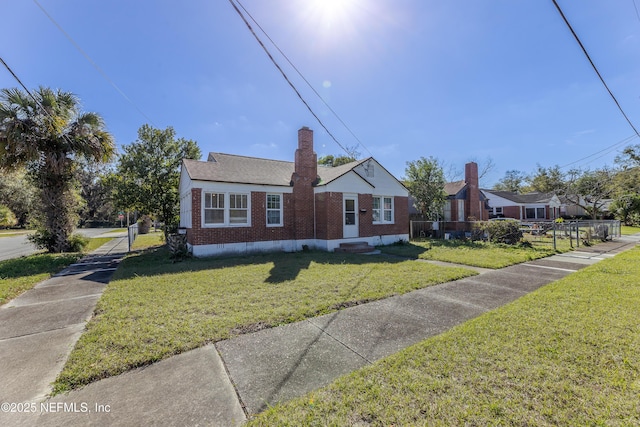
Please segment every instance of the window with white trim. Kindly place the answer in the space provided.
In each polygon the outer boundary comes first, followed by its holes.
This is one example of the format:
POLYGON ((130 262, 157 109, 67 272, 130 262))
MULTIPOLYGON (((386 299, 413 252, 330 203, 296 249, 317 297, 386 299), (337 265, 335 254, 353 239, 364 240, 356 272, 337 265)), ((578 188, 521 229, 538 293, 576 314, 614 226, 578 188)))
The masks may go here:
POLYGON ((267 226, 283 226, 282 213, 282 194, 266 194, 266 216, 267 226))
POLYGON ((204 196, 205 200, 204 207, 204 222, 206 225, 215 224, 224 224, 224 201, 225 197, 224 193, 205 193, 204 196))
POLYGON ((503 207, 494 207, 494 215, 503 215, 503 207))
POLYGON ((378 196, 374 196, 373 199, 373 209, 372 207, 373 221, 375 223, 393 223, 393 197, 378 196))
POLYGON ((229 224, 248 224, 248 199, 246 194, 229 194, 229 224))
POLYGON ((213 193, 205 192, 203 196, 204 200, 204 213, 203 224, 211 226, 240 226, 249 224, 249 195, 241 193, 213 193))

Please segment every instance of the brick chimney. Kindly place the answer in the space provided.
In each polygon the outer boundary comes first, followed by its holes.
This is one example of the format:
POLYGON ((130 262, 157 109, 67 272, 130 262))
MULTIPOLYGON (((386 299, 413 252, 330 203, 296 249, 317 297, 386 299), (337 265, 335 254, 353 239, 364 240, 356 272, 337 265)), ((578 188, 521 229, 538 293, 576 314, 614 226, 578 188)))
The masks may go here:
POLYGON ((295 239, 309 239, 314 238, 314 188, 317 178, 317 156, 313 149, 313 131, 305 126, 298 130, 298 147, 295 153, 294 173, 291 180, 293 187, 293 191, 295 235, 295 239))
POLYGON ((468 211, 465 212, 466 216, 465 220, 470 217, 480 220, 487 219, 482 216, 480 201, 480 194, 478 172, 478 165, 474 162, 470 162, 465 165, 465 181, 467 185, 467 201, 468 211))

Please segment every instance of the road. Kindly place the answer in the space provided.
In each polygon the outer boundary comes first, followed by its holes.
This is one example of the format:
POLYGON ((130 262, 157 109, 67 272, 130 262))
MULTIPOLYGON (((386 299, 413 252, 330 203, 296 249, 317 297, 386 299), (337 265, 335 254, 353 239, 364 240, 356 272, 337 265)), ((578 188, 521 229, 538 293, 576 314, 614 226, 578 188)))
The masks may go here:
MULTIPOLYGON (((33 254, 39 251, 27 239, 27 234, 22 235, 9 237, 0 237, 0 261, 33 254)), ((78 232, 88 237, 94 237, 116 230, 112 228, 96 228, 94 229, 79 229, 78 232)))

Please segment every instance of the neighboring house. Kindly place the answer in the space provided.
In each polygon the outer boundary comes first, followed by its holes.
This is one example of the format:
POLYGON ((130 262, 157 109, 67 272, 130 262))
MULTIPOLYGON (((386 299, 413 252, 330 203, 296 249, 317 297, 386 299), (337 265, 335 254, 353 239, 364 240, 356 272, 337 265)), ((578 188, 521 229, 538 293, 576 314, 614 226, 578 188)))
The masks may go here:
POLYGON ((490 209, 491 218, 511 218, 521 220, 552 220, 561 216, 563 206, 559 198, 553 193, 536 193, 518 194, 513 192, 488 190, 482 190, 488 201, 490 209))
POLYGON ((180 182, 180 225, 186 232, 188 245, 195 256, 272 251, 298 251, 305 247, 331 251, 345 243, 364 242, 370 245, 387 244, 409 239, 408 190, 374 159, 370 158, 335 167, 319 166, 313 147, 313 131, 305 127, 298 131, 298 145, 294 162, 281 161, 210 152, 207 162, 183 159, 180 182))
POLYGON ((466 231, 470 231, 468 221, 481 221, 489 219, 489 214, 486 197, 481 191, 479 187, 478 166, 475 162, 470 162, 465 165, 465 180, 446 183, 444 189, 447 196, 444 208, 444 231, 459 234, 466 231))

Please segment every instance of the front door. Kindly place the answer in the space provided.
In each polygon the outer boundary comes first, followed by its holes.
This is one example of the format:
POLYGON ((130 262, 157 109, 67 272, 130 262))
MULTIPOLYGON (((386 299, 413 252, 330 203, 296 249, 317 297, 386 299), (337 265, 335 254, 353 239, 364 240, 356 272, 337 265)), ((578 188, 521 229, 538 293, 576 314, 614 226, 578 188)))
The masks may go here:
POLYGON ((357 195, 349 195, 345 194, 343 197, 343 238, 353 238, 358 237, 358 221, 357 208, 358 210, 357 201, 357 195))

